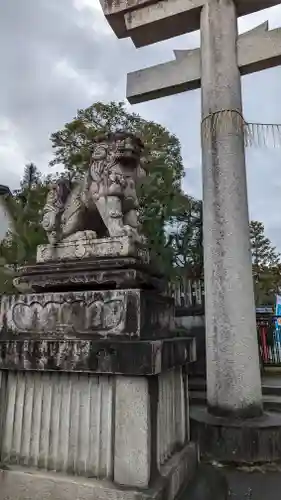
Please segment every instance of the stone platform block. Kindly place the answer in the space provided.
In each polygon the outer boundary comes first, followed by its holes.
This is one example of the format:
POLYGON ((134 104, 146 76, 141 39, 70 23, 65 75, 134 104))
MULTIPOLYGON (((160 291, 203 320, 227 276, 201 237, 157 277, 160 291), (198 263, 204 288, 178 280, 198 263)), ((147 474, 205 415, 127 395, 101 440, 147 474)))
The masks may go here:
POLYGON ((77 232, 73 238, 54 245, 48 244, 37 246, 37 263, 44 263, 58 261, 65 261, 81 259, 113 257, 123 257, 134 256, 139 258, 144 262, 148 263, 150 259, 148 250, 142 245, 136 242, 130 236, 125 236, 95 239, 91 235, 91 231, 77 232))
POLYGON ((199 445, 201 456, 205 459, 211 461, 216 461, 227 464, 248 464, 274 462, 280 462, 281 458, 281 414, 272 412, 264 412, 260 417, 235 419, 218 417, 208 413, 207 408, 203 406, 192 406, 190 410, 191 428, 191 436, 199 445))
MULTIPOLYGON (((173 498, 197 465, 196 447, 189 442, 189 422, 188 381, 185 369, 177 367, 153 377, 115 375, 111 376, 80 373, 24 371, 0 371, 0 462, 5 470, 15 467, 31 468, 36 475, 36 470, 106 480, 125 488, 146 489, 156 487, 159 475, 167 478, 158 488, 170 491, 169 498, 173 498)), ((1 495, 3 490, 0 479, 1 495)))
POLYGON ((61 337, 65 339, 80 336, 88 336, 92 338, 109 338, 130 339, 164 337, 171 336, 171 332, 174 328, 174 301, 159 294, 138 289, 123 289, 121 290, 104 290, 30 294, 3 297, 1 301, 0 318, 0 329, 2 337, 6 335, 22 334, 26 337, 30 336, 54 338, 61 337))
POLYGON ((152 340, 128 341, 72 339, 66 340, 27 339, 19 338, 0 340, 0 370, 27 370, 93 373, 135 375, 156 375, 166 370, 183 366, 196 360, 196 346, 194 338, 184 337, 179 338, 152 340))
POLYGON ((142 259, 138 257, 124 256, 126 257, 110 257, 81 259, 42 263, 25 266, 20 269, 19 274, 14 280, 14 285, 21 292, 69 291, 73 290, 138 288, 158 290, 162 291, 166 289, 166 282, 161 272, 157 272, 157 270, 153 263, 144 263, 142 259))

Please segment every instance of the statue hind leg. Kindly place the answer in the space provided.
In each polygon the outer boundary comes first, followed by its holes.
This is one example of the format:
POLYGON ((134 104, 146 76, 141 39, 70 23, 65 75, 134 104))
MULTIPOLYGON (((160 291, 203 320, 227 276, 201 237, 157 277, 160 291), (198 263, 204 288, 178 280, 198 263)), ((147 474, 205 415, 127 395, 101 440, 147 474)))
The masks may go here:
POLYGON ((60 233, 60 239, 64 239, 74 234, 78 231, 84 230, 83 224, 83 220, 84 206, 81 200, 80 191, 80 186, 78 186, 77 189, 74 189, 66 203, 66 207, 63 213, 61 218, 60 233))
POLYGON ((114 196, 108 195, 110 196, 102 196, 95 202, 98 210, 108 231, 110 237, 118 236, 122 236, 127 234, 126 229, 123 222, 122 203, 121 202, 120 197, 114 196))

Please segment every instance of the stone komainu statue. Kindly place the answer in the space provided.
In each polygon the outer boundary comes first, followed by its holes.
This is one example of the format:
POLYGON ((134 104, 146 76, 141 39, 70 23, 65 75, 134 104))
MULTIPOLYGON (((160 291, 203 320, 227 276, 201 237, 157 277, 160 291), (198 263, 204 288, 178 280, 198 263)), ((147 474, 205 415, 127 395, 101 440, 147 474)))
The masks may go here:
POLYGON ((133 135, 125 132, 116 132, 97 137, 94 141, 94 145, 90 165, 82 180, 71 183, 63 178, 51 185, 43 212, 42 225, 46 232, 50 243, 55 244, 63 240, 73 238, 78 231, 91 231, 91 237, 99 238, 129 235, 139 242, 142 238, 139 232, 138 211, 139 206, 136 191, 136 180, 145 175, 145 171, 141 166, 141 156, 143 149, 143 144, 140 139, 133 135))

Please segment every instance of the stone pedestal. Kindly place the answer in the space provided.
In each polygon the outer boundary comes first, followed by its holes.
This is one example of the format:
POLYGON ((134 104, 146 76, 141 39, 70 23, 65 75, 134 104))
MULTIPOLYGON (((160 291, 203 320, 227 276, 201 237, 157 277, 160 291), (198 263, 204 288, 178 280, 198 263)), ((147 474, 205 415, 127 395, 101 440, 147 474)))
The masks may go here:
POLYGON ((227 418, 215 416, 209 413, 207 408, 192 406, 190 411, 191 425, 191 435, 192 439, 199 443, 201 456, 206 460, 212 462, 214 461, 226 464, 234 464, 239 465, 248 464, 261 464, 277 462, 279 463, 281 458, 281 414, 276 412, 265 412, 260 416, 254 418, 244 419, 227 418))
MULTIPOLYGON (((121 237, 110 256, 94 257, 95 247, 87 258, 43 262, 23 270, 17 281, 18 285, 29 287, 30 293, 3 298, 1 305, 0 370, 1 387, 0 394, 1 460, 0 487, 3 500, 25 500, 29 498, 75 499, 80 498, 111 499, 173 499, 194 475, 197 467, 197 449, 189 438, 189 416, 187 364, 195 359, 194 339, 182 336, 174 327, 174 302, 161 294, 161 276, 152 274, 147 253, 135 252, 130 245, 120 251, 121 237)), ((110 238, 102 244, 110 246, 110 238)), ((54 249, 45 247, 50 253, 54 249)))

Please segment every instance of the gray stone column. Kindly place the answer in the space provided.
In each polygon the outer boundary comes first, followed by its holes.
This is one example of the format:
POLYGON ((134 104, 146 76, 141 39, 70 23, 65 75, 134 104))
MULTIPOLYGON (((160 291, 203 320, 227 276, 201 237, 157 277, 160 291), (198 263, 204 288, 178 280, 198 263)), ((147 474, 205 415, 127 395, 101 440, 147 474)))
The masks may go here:
POLYGON ((144 377, 129 377, 119 376, 116 380, 115 440, 114 461, 114 479, 118 484, 130 486, 147 487, 150 481, 151 461, 151 439, 150 416, 150 398, 148 386, 149 384, 148 379, 144 377))
POLYGON ((202 10, 201 18, 202 86, 202 144, 204 227, 204 243, 207 370, 207 394, 209 411, 218 415, 237 415, 250 417, 262 413, 261 382, 256 328, 249 232, 249 224, 243 128, 241 118, 242 111, 240 74, 237 63, 237 19, 234 2, 230 0, 209 0, 202 10), (234 111, 212 114, 223 110, 234 111))

